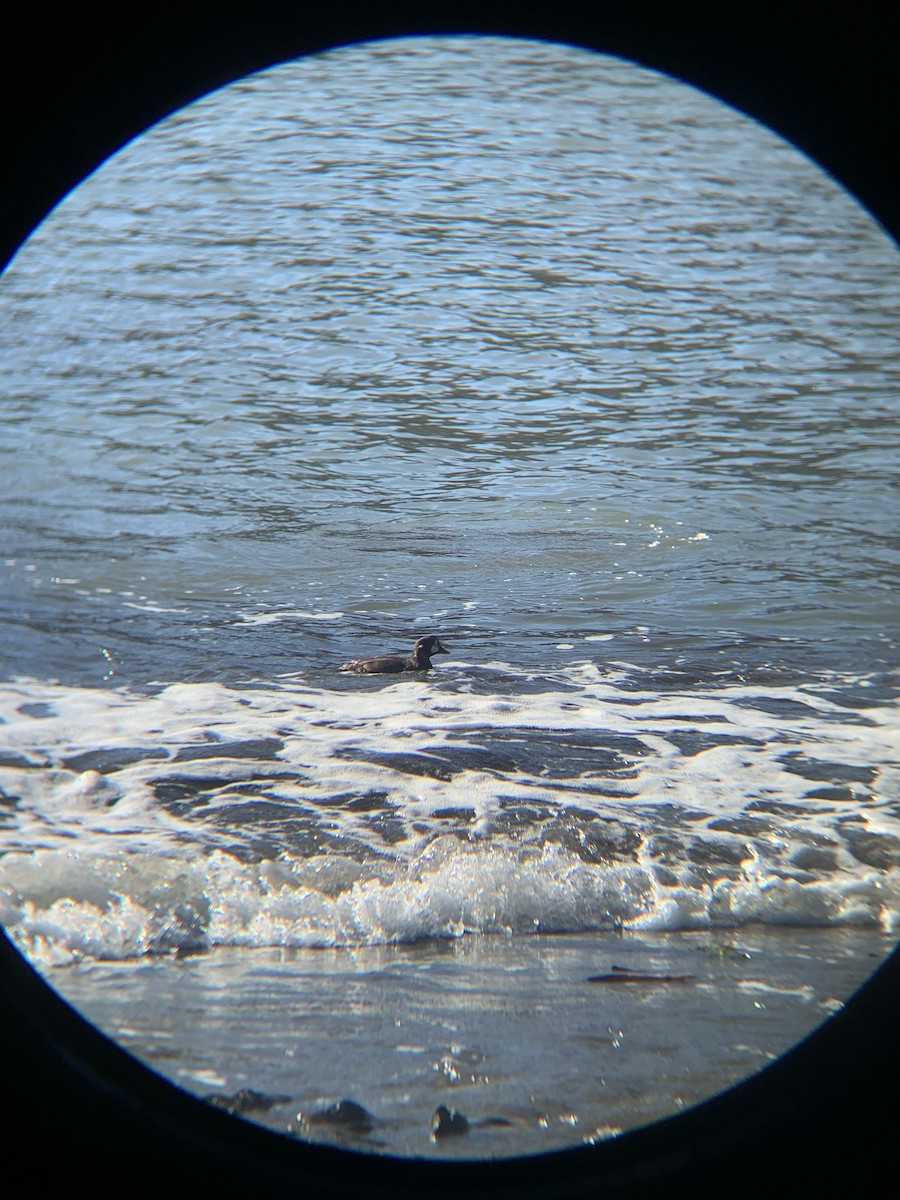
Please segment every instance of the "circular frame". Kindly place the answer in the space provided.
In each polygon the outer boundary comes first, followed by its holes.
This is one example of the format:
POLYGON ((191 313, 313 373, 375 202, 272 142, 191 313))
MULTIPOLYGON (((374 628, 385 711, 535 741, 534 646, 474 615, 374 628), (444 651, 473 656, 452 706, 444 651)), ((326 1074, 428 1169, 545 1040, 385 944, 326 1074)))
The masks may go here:
MULTIPOLYGON (((693 1109, 598 1145, 531 1157, 474 1163, 394 1159, 305 1144, 229 1116, 170 1084, 91 1026, 54 992, 0 932, 0 1060, 3 1064, 7 1163, 31 1174, 30 1188, 62 1195, 80 1175, 102 1195, 115 1191, 131 1197, 204 1189, 224 1196, 275 1185, 320 1196, 518 1196, 676 1197, 704 1189, 714 1195, 757 1196, 761 1187, 781 1195, 888 1195, 894 1173, 895 1082, 900 1075, 900 951, 895 951, 847 1006, 770 1067, 693 1109)), ((0 196, 0 264, 4 264, 56 203, 122 144, 182 105, 253 70, 341 44, 394 35, 478 32, 549 38, 623 56, 686 80, 762 120, 833 173, 899 241, 900 197, 890 173, 900 125, 896 78, 900 8, 883 0, 838 0, 812 5, 800 0, 722 6, 721 0, 606 2, 587 15, 507 13, 496 2, 479 6, 477 19, 456 8, 432 9, 428 19, 388 2, 364 17, 354 11, 310 13, 290 0, 264 0, 234 9, 222 0, 161 0, 150 15, 136 8, 86 0, 49 19, 38 6, 18 6, 6 23, 7 64, 0 84, 6 121, 1 142, 7 182, 0 196)))

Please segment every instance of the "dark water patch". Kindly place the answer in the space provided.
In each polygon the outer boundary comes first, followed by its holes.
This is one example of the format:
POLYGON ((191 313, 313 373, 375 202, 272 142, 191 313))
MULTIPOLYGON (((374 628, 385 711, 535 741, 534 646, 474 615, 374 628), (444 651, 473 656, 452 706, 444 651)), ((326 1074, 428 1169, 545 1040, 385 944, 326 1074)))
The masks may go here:
POLYGON ((630 674, 616 682, 617 691, 625 694, 621 699, 627 703, 643 703, 643 698, 625 699, 628 693, 636 693, 678 691, 701 686, 703 681, 700 676, 683 674, 679 672, 671 672, 651 670, 645 673, 630 674))
POLYGON ((805 828, 791 827, 791 838, 796 841, 800 841, 809 846, 822 848, 820 847, 836 848, 839 844, 836 839, 818 831, 813 831, 805 828))
POLYGON ((337 837, 322 826, 319 819, 304 812, 295 805, 272 801, 261 803, 257 799, 248 801, 226 801, 205 809, 192 808, 190 816, 240 836, 244 862, 249 854, 253 861, 273 860, 287 854, 300 857, 308 857, 334 850, 344 851, 346 839, 337 837))
POLYGON ((43 702, 21 704, 16 710, 20 714, 36 719, 46 719, 58 715, 50 704, 43 702))
POLYGON ((708 819, 709 814, 704 812, 669 803, 655 805, 636 805, 629 809, 642 819, 651 828, 678 829, 708 819))
POLYGON ((442 693, 492 696, 503 695, 517 696, 565 693, 580 694, 583 690, 582 685, 572 684, 550 675, 536 675, 525 678, 500 671, 480 671, 467 666, 464 673, 451 678, 445 671, 430 676, 430 682, 434 683, 442 693))
MULTIPOLYGON (((877 679, 867 680, 868 686, 864 688, 859 686, 839 688, 816 688, 817 694, 844 709, 864 711, 870 708, 879 708, 896 702, 899 690, 896 682, 889 677, 877 679)), ((878 723, 860 716, 859 724, 874 725, 878 723)), ((850 717, 845 714, 842 719, 849 721, 850 717)))
POLYGON ((823 714, 818 708, 790 698, 760 696, 752 697, 743 696, 735 699, 734 703, 739 707, 763 712, 773 716, 782 717, 802 717, 818 721, 829 714, 823 714))
POLYGON ((224 791, 235 792, 243 796, 264 796, 281 803, 285 798, 273 791, 273 785, 282 786, 286 783, 296 784, 307 781, 307 777, 301 774, 293 772, 287 772, 258 779, 243 780, 236 784, 232 781, 222 780, 222 787, 224 791))
POLYGON ((788 861, 791 865, 803 870, 817 872, 832 873, 838 869, 837 855, 834 850, 812 845, 803 845, 795 850, 790 856, 788 861))
POLYGON ((662 887, 669 888, 678 886, 680 881, 677 875, 667 867, 654 863, 654 875, 657 883, 662 887))
POLYGON ((865 803, 867 798, 860 798, 850 787, 829 787, 814 788, 804 793, 805 798, 818 799, 840 803, 865 803))
MULTIPOLYGON (((221 822, 227 832, 231 833, 236 839, 224 847, 227 853, 245 865, 256 866, 262 863, 277 861, 287 856, 297 859, 311 858, 330 854, 365 862, 372 853, 359 842, 344 836, 339 837, 310 823, 295 821, 281 824, 274 822, 266 826, 264 830, 245 825, 238 834, 233 825, 235 814, 228 814, 229 818, 221 822)), ((193 814, 209 819, 217 825, 215 813, 193 814)))
MULTIPOLYGON (((465 770, 475 770, 503 776, 514 773, 520 769, 516 760, 508 755, 499 754, 486 747, 476 746, 459 746, 443 744, 438 748, 424 748, 424 752, 447 764, 454 773, 465 770)), ((458 735, 450 734, 448 739, 452 740, 458 735)))
MULTIPOLYGON (((333 729, 348 732, 366 728, 369 723, 367 719, 361 718, 353 720, 341 719, 343 720, 331 719, 312 720, 307 723, 310 727, 317 727, 333 729)), ((284 736, 295 736, 296 730, 291 730, 284 736)), ((363 675, 358 678, 368 678, 363 675)))
POLYGON ((286 773, 243 781, 239 783, 216 776, 171 775, 161 779, 154 779, 149 781, 158 800, 173 814, 188 813, 199 804, 206 804, 212 796, 224 793, 232 793, 237 790, 255 795, 286 783, 299 783, 304 781, 302 776, 292 773, 286 773))
POLYGON ((27 757, 14 751, 0 750, 0 767, 22 770, 46 768, 49 764, 47 757, 33 758, 27 757))
POLYGON ((712 831, 731 833, 741 837, 760 837, 779 828, 779 823, 761 818, 739 816, 728 818, 722 818, 709 822, 706 828, 712 831))
POLYGON ((388 768, 403 774, 431 778, 447 782, 452 779, 453 770, 439 758, 413 753, 401 753, 370 751, 354 747, 345 747, 333 752, 332 757, 344 760, 367 763, 388 768))
POLYGON ((448 560, 456 558, 461 560, 469 556, 465 553, 459 554, 445 545, 436 545, 434 535, 430 533, 417 536, 408 530, 401 536, 393 537, 383 534, 379 537, 377 544, 370 544, 360 539, 358 531, 354 529, 348 530, 331 529, 326 531, 324 536, 352 540, 357 553, 380 555, 405 555, 413 558, 426 557, 436 557, 448 560))
MULTIPOLYGON (((552 792, 562 799, 567 793, 582 796, 593 796, 616 800, 632 800, 640 793, 627 791, 618 786, 614 786, 611 775, 609 783, 603 783, 592 776, 588 777, 580 776, 575 783, 570 783, 557 779, 552 780, 552 792)), ((615 778, 632 778, 637 772, 616 775, 615 778)))
MULTIPOLYGON (((682 715, 678 714, 664 717, 665 722, 669 723, 682 722, 686 727, 700 724, 711 723, 718 724, 727 723, 727 719, 723 717, 720 713, 714 713, 710 714, 696 714, 682 715)), ((674 732, 681 732, 677 730, 674 732)))
POLYGON ((520 798, 498 797, 500 810, 496 818, 496 825, 500 831, 513 833, 526 831, 538 824, 558 816, 559 808, 557 804, 542 804, 531 802, 523 802, 520 798))
POLYGON ((762 745, 759 741, 749 737, 732 734, 717 734, 687 729, 668 731, 664 733, 665 740, 676 747, 684 757, 692 757, 716 746, 734 745, 746 745, 757 746, 762 745))
POLYGON ((111 774, 137 762, 165 759, 169 758, 169 752, 161 747, 114 747, 94 749, 61 759, 61 765, 77 773, 93 770, 101 774, 111 774))
MULTIPOLYGON (((849 725, 866 728, 878 728, 878 721, 865 716, 857 710, 849 707, 836 706, 836 710, 832 711, 825 709, 815 708, 816 719, 824 724, 832 724, 849 725)), ((821 695, 817 688, 814 694, 821 695)))
POLYGON ((682 873, 678 881, 682 886, 686 884, 693 889, 703 890, 715 888, 724 881, 740 881, 744 873, 743 867, 739 865, 716 863, 698 863, 689 863, 689 873, 687 877, 682 873))
POLYGON ((205 803, 208 798, 223 787, 223 781, 217 777, 197 777, 172 775, 164 780, 150 781, 157 799, 170 811, 181 813, 187 811, 196 804, 205 803))
POLYGON ((173 762, 183 762, 214 758, 240 758, 258 761, 271 761, 277 759, 278 755, 284 748, 284 743, 276 738, 262 738, 229 742, 222 741, 198 746, 185 746, 180 748, 173 758, 173 762))
POLYGON ((681 863, 684 859, 687 842, 682 838, 670 833, 663 834, 655 834, 647 838, 645 845, 646 852, 656 861, 669 864, 681 863))
POLYGON ((782 801, 753 800, 745 806, 744 812, 764 812, 776 816, 788 819, 799 817, 807 817, 812 814, 828 813, 829 809, 815 808, 808 806, 802 806, 782 801))
POLYGON ((885 870, 900 866, 900 839, 894 835, 852 830, 845 825, 842 830, 843 839, 853 857, 863 864, 885 870))
POLYGON ((387 798, 387 791, 371 790, 364 793, 345 793, 322 800, 313 800, 318 805, 325 805, 342 809, 345 811, 365 813, 387 809, 391 807, 390 803, 387 798))
POLYGON ((213 821, 239 828, 273 824, 283 827, 292 822, 304 822, 308 825, 318 825, 318 818, 312 817, 296 804, 284 801, 276 797, 259 796, 251 799, 222 800, 209 809, 209 816, 213 821))
POLYGON ((485 750, 507 765, 507 771, 512 769, 531 776, 553 779, 571 779, 599 772, 618 778, 631 776, 637 772, 634 761, 650 754, 648 747, 637 738, 606 731, 591 732, 553 733, 541 728, 520 727, 508 730, 468 730, 460 735, 469 738, 477 737, 485 750))
MULTIPOLYGON (((780 639, 756 639, 748 633, 724 644, 716 639, 716 629, 712 626, 708 631, 681 632, 654 630, 647 640, 634 639, 616 633, 616 657, 607 660, 608 665, 623 668, 627 673, 624 683, 632 687, 655 690, 658 682, 660 691, 680 690, 703 691, 732 684, 760 687, 795 685, 809 681, 808 658, 800 669, 784 657, 786 650, 780 639)), ((799 642, 791 649, 801 656, 806 654, 805 644, 799 642)))
POLYGON ((778 760, 786 770, 807 780, 831 784, 840 783, 862 783, 871 787, 878 773, 876 768, 816 759, 807 758, 798 751, 792 751, 780 756, 778 760))
MULTIPOLYGON (((321 811, 311 812, 306 803, 286 800, 276 793, 261 792, 258 785, 244 786, 197 794, 189 804, 182 800, 168 801, 167 808, 173 814, 225 829, 241 839, 242 861, 259 861, 289 854, 300 858, 331 852, 366 859, 371 851, 359 845, 352 835, 334 833, 333 824, 323 818, 321 811), (255 794, 244 799, 241 793, 251 789, 255 794)), ((407 825, 393 816, 393 807, 377 800, 360 808, 362 826, 384 843, 394 845, 408 838, 407 825)))
POLYGON ((391 816, 385 811, 362 817, 366 829, 371 831, 387 845, 395 845, 407 839, 409 835, 408 827, 404 822, 395 817, 391 816))
MULTIPOLYGON (((635 708, 639 708, 645 704, 647 698, 646 693, 648 689, 636 686, 632 689, 635 694, 630 696, 627 689, 620 684, 617 684, 616 705, 622 707, 631 706, 635 708)), ((719 720, 722 718, 715 718, 719 720)))
POLYGON ((841 724, 852 725, 860 727, 877 728, 878 722, 847 706, 841 706, 839 712, 830 712, 817 710, 819 719, 825 721, 839 722, 841 724))
POLYGON ((566 810, 556 819, 551 820, 541 829, 540 844, 551 843, 562 847, 577 855, 582 861, 594 865, 611 865, 625 861, 636 861, 638 852, 644 840, 642 831, 633 825, 613 818, 598 818, 588 821, 572 821, 570 810, 566 810))
POLYGON ((706 692, 732 686, 751 687, 783 686, 808 681, 808 675, 799 673, 792 667, 755 662, 753 656, 771 657, 771 646, 755 647, 748 641, 741 641, 719 648, 700 639, 684 646, 684 652, 675 667, 657 661, 648 661, 647 649, 639 646, 629 647, 629 655, 639 662, 640 670, 633 670, 631 663, 616 660, 615 665, 626 668, 628 674, 616 683, 623 692, 654 691, 663 694, 687 691, 706 692))
POLYGON ((744 843, 737 843, 720 839, 696 839, 687 846, 686 856, 694 865, 707 866, 738 866, 753 855, 751 849, 744 843))
MULTIPOLYGON (((616 818, 603 818, 589 813, 586 818, 576 814, 584 810, 566 809, 501 799, 501 811, 492 817, 492 832, 527 847, 538 848, 550 845, 560 847, 589 864, 609 865, 635 860, 644 838, 644 833, 639 827, 616 818)), ((474 809, 447 809, 441 815, 458 823, 455 833, 462 838, 467 838, 467 827, 475 816, 474 809)))
POLYGON ((214 776, 209 777, 177 775, 173 775, 163 779, 149 781, 158 800, 168 808, 173 804, 182 805, 189 800, 195 803, 204 802, 207 797, 213 795, 227 785, 220 777, 214 776))

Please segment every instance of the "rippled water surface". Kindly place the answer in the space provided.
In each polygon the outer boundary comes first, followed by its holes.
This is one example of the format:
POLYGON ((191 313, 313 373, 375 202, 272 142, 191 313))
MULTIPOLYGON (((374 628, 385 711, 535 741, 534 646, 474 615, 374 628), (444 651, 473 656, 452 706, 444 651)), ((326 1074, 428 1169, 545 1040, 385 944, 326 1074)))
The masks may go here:
POLYGON ((0 920, 44 967, 238 947, 320 949, 500 935, 634 933, 792 925, 892 934, 900 912, 900 799, 898 795, 896 482, 900 304, 896 248, 839 186, 771 133, 690 88, 618 60, 540 43, 465 37, 354 46, 258 74, 196 103, 128 145, 65 201, 26 244, 0 283, 0 440, 4 550, 0 571, 0 788, 0 920), (345 659, 397 649, 434 630, 451 650, 429 676, 342 676, 345 659))
POLYGON ((96 682, 106 669, 98 645, 113 649, 129 682, 234 666, 264 679, 280 668, 326 667, 362 642, 405 641, 416 622, 438 623, 483 658, 487 643, 540 665, 550 653, 531 639, 651 625, 655 634, 715 635, 722 629, 763 635, 874 641, 894 627, 898 278, 895 250, 847 196, 789 146, 705 96, 627 64, 553 46, 466 40, 350 49, 261 74, 192 106, 126 148, 63 204, 16 259, 2 287, 2 362, 8 654, 16 671, 43 667, 96 682), (258 641, 224 634, 240 613, 342 610, 344 622, 326 628, 301 615, 258 641), (195 629, 213 620, 216 654, 197 653, 195 629), (157 605, 182 608, 162 622, 137 617, 157 605))

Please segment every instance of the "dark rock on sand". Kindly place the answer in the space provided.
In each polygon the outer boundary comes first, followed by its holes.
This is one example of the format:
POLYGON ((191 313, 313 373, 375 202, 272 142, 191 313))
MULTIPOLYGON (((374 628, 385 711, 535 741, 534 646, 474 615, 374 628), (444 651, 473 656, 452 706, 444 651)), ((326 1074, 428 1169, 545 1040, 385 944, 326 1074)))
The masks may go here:
POLYGON ((432 1136, 436 1139, 451 1136, 465 1135, 469 1132, 470 1124, 467 1118, 461 1113, 456 1110, 449 1110, 445 1105, 439 1105, 435 1111, 432 1122, 432 1136))
POLYGON ((206 1103, 226 1111, 233 1115, 241 1115, 252 1112, 265 1112, 278 1105, 289 1102, 292 1097, 279 1095, 267 1095, 248 1088, 244 1088, 231 1095, 213 1094, 204 1097, 206 1103))
POLYGON ((344 1099, 308 1115, 298 1114, 301 1123, 307 1127, 326 1126, 338 1128, 357 1133, 368 1133, 374 1128, 375 1118, 361 1105, 351 1100, 344 1099))
POLYGON ((588 983, 620 984, 658 984, 695 982, 695 976, 688 974, 673 974, 657 971, 625 968, 620 966, 613 965, 609 973, 591 976, 586 979, 588 983))

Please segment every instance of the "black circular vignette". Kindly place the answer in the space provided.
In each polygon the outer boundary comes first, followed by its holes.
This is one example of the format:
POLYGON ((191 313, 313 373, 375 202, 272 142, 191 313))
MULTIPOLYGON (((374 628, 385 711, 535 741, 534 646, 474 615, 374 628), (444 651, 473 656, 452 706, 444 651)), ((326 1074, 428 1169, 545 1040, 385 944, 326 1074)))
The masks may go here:
MULTIPOLYGON (((277 1186, 290 1195, 392 1197, 570 1196, 643 1197, 795 1195, 893 1196, 895 1103, 890 1100, 900 1068, 896 1012, 900 998, 900 951, 895 953, 843 1010, 763 1072, 685 1113, 602 1144, 542 1156, 476 1163, 389 1159, 301 1143, 219 1112, 157 1076, 79 1017, 0 935, 0 1052, 7 1179, 21 1178, 8 1194, 64 1194, 80 1179, 100 1195, 184 1195, 202 1186, 208 1194, 229 1195, 277 1186)), ((545 13, 500 4, 429 6, 428 13, 388 2, 362 11, 271 0, 241 6, 214 0, 162 0, 151 8, 85 0, 60 12, 39 2, 4 15, 3 129, 0 133, 4 185, 0 192, 0 263, 4 263, 56 203, 123 143, 187 102, 250 71, 339 44, 405 34, 478 32, 549 38, 617 54, 691 82, 761 120, 801 148, 837 177, 899 241, 900 195, 892 175, 898 139, 897 58, 900 6, 881 0, 770 0, 723 5, 720 0, 600 0, 583 11, 550 5, 545 13)))

